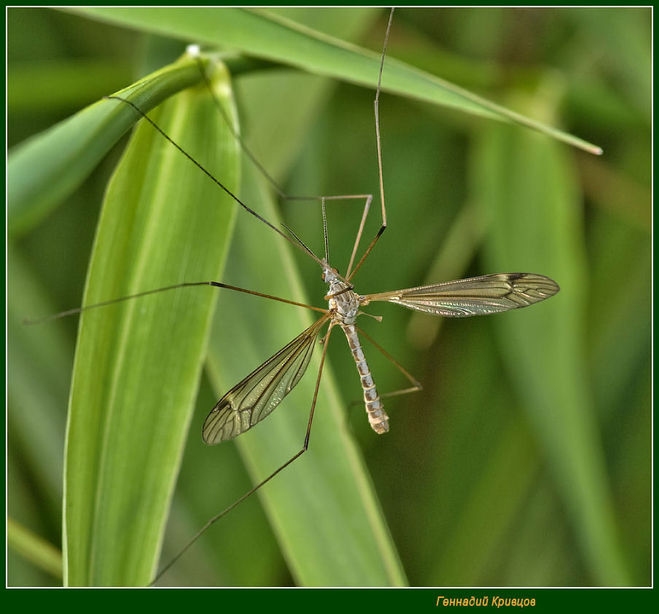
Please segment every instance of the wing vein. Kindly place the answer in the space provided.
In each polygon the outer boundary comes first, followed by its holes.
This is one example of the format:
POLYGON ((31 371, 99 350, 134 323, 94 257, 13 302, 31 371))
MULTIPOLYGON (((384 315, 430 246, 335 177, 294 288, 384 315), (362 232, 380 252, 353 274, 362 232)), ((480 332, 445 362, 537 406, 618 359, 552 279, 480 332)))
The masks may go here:
POLYGON ((368 295, 362 298, 362 304, 367 304, 371 301, 385 301, 401 305, 410 309, 447 317, 466 317, 496 313, 527 306, 543 300, 559 292, 559 286, 551 279, 543 275, 528 273, 504 273, 487 275, 442 283, 368 295))
POLYGON ((306 370, 311 359, 315 340, 320 329, 330 317, 328 313, 320 318, 258 367, 222 397, 207 417, 202 430, 204 441, 210 445, 233 438, 246 431, 269 415, 279 404, 284 397, 298 384, 306 370))

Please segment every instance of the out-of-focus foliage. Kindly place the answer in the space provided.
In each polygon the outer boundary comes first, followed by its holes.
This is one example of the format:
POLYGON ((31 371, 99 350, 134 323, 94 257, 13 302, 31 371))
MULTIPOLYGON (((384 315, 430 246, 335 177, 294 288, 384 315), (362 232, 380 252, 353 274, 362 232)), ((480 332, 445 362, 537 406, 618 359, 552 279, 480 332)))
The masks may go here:
MULTIPOLYGON (((386 401, 393 428, 385 437, 374 436, 363 417, 358 380, 344 341, 332 339, 328 357, 343 397, 346 419, 363 452, 408 580, 412 585, 501 586, 649 585, 650 581, 650 236, 650 9, 635 8, 461 9, 399 9, 395 16, 388 54, 603 147, 600 159, 516 128, 386 95, 381 98, 382 149, 389 228, 354 282, 363 293, 491 272, 524 270, 552 275, 562 287, 560 295, 532 309, 479 319, 440 321, 385 304, 368 310, 384 316, 382 324, 365 318, 360 325, 424 384, 423 392, 386 401)), ((25 329, 21 317, 52 313, 79 305, 100 202, 116 157, 113 151, 95 173, 45 220, 9 246, 9 514, 14 521, 57 547, 61 545, 62 461, 67 400, 76 327, 72 318, 25 329)), ((291 194, 378 193, 371 91, 284 70, 242 75, 235 80, 243 134, 261 162, 291 194), (304 114, 290 113, 292 98, 309 101, 304 114)), ((146 66, 162 65, 179 54, 184 45, 50 10, 17 8, 8 10, 8 134, 10 147, 141 76, 146 66)), ((295 581, 256 498, 213 529, 173 568, 168 584, 285 585, 295 581)), ((206 449, 198 437, 201 421, 217 399, 203 379, 164 546, 166 559, 209 517, 250 487, 234 443, 206 449), (220 493, 213 485, 217 474, 231 474, 237 483, 220 493)), ((378 51, 387 20, 381 10, 298 9, 280 12, 315 28, 378 51)), ((331 253, 335 266, 345 269, 361 209, 348 202, 329 206, 331 253)), ((307 203, 283 203, 285 221, 319 253, 322 245, 319 209, 307 203)), ((276 328, 287 310, 250 297, 229 297, 247 317, 225 323, 236 341, 253 316, 276 328)), ((25 557, 40 562, 29 547, 9 551, 10 585, 59 584, 25 557)), ((367 344, 365 349, 381 392, 406 385, 400 373, 367 344)), ((237 245, 227 261, 224 281, 267 293, 272 288, 254 287, 237 245)), ((320 305, 324 290, 314 262, 298 259, 313 303, 320 305)), ((242 356, 234 346, 239 371, 245 374, 277 349, 274 334, 258 355, 242 356)), ((277 411, 306 414, 308 399, 294 397, 277 411)), ((252 172, 246 171, 244 194, 260 209, 252 172)), ((378 208, 375 203, 365 236, 376 231, 378 208)), ((254 224, 238 216, 239 229, 254 224)), ((251 245, 257 262, 261 244, 251 245)))

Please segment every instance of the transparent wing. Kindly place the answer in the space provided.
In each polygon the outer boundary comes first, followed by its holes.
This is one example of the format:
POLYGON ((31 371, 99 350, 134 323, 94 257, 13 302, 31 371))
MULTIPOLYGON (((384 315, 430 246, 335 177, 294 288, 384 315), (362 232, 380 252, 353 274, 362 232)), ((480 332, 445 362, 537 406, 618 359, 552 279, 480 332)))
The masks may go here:
POLYGON ((558 283, 545 276, 529 273, 501 273, 481 276, 426 286, 368 295, 362 299, 362 305, 374 301, 386 301, 402 305, 410 309, 447 317, 465 317, 490 314, 527 306, 551 297, 559 291, 558 283))
POLYGON ((307 368, 312 355, 316 337, 323 324, 328 320, 329 316, 325 315, 304 331, 235 386, 221 398, 206 418, 202 431, 203 440, 208 444, 214 444, 234 438, 246 431, 269 415, 289 392, 297 385, 307 368))

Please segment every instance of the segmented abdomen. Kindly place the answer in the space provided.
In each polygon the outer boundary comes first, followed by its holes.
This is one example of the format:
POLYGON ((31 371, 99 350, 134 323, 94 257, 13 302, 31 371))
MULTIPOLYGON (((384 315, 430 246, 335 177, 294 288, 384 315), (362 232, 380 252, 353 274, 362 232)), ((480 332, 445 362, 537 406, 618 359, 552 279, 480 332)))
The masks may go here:
POLYGON ((389 430, 388 416, 384 410, 382 402, 380 399, 358 337, 357 331, 354 325, 341 324, 346 336, 359 373, 363 390, 365 406, 370 425, 376 433, 381 434, 389 430))

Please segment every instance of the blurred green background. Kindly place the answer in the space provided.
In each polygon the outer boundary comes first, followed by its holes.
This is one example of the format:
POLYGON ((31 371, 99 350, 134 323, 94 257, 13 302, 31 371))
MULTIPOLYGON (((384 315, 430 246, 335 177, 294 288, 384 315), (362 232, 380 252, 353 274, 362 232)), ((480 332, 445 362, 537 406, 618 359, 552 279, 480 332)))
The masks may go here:
MULTIPOLYGON (((564 586, 646 585, 650 584, 651 422, 650 324, 651 251, 650 158, 651 83, 650 8, 398 9, 389 44, 389 54, 531 117, 549 123, 604 147, 599 159, 520 129, 384 94, 381 100, 382 148, 389 228, 355 280, 358 291, 367 293, 492 272, 528 271, 552 275, 563 288, 559 296, 528 310, 479 319, 440 321, 388 305, 370 307, 384 322, 365 319, 360 325, 424 384, 424 391, 387 402, 393 430, 382 438, 372 434, 359 404, 360 386, 344 341, 334 339, 328 353, 342 390, 348 421, 365 458, 411 586, 564 586)), ((9 396, 8 505, 10 518, 59 548, 61 544, 62 459, 67 399, 76 328, 74 318, 30 329, 19 325, 23 316, 48 314, 79 305, 90 247, 104 187, 121 150, 118 146, 74 194, 20 236, 9 237, 9 396)), ((234 81, 244 135, 257 156, 290 194, 378 193, 371 91, 288 70, 243 74, 234 81), (305 113, 292 113, 291 96, 305 103, 305 113)), ((8 136, 10 148, 179 54, 185 45, 47 9, 8 9, 8 136)), ((173 569, 171 583, 218 585, 289 585, 293 579, 256 498, 240 514, 249 524, 218 526, 173 569)), ((203 381, 164 548, 172 554, 206 518, 228 503, 205 496, 219 465, 237 473, 237 494, 248 483, 233 443, 205 449, 198 436, 201 422, 216 400, 203 381)), ((388 13, 378 9, 289 9, 279 13, 378 52, 388 13)), ((361 208, 344 203, 330 206, 331 260, 344 271, 361 208)), ((288 224, 317 251, 321 251, 320 213, 311 206, 287 203, 282 206, 288 224)), ((10 547, 9 585, 56 585, 60 582, 10 547)), ((398 372, 367 345, 368 359, 381 392, 406 385, 398 372)), ((325 293, 316 265, 302 260, 299 265, 316 305, 325 293)), ((229 259, 226 282, 247 285, 238 263, 229 259)), ((276 327, 280 312, 265 305, 259 315, 276 327)), ((368 227, 373 234, 379 223, 375 206, 368 227)))

